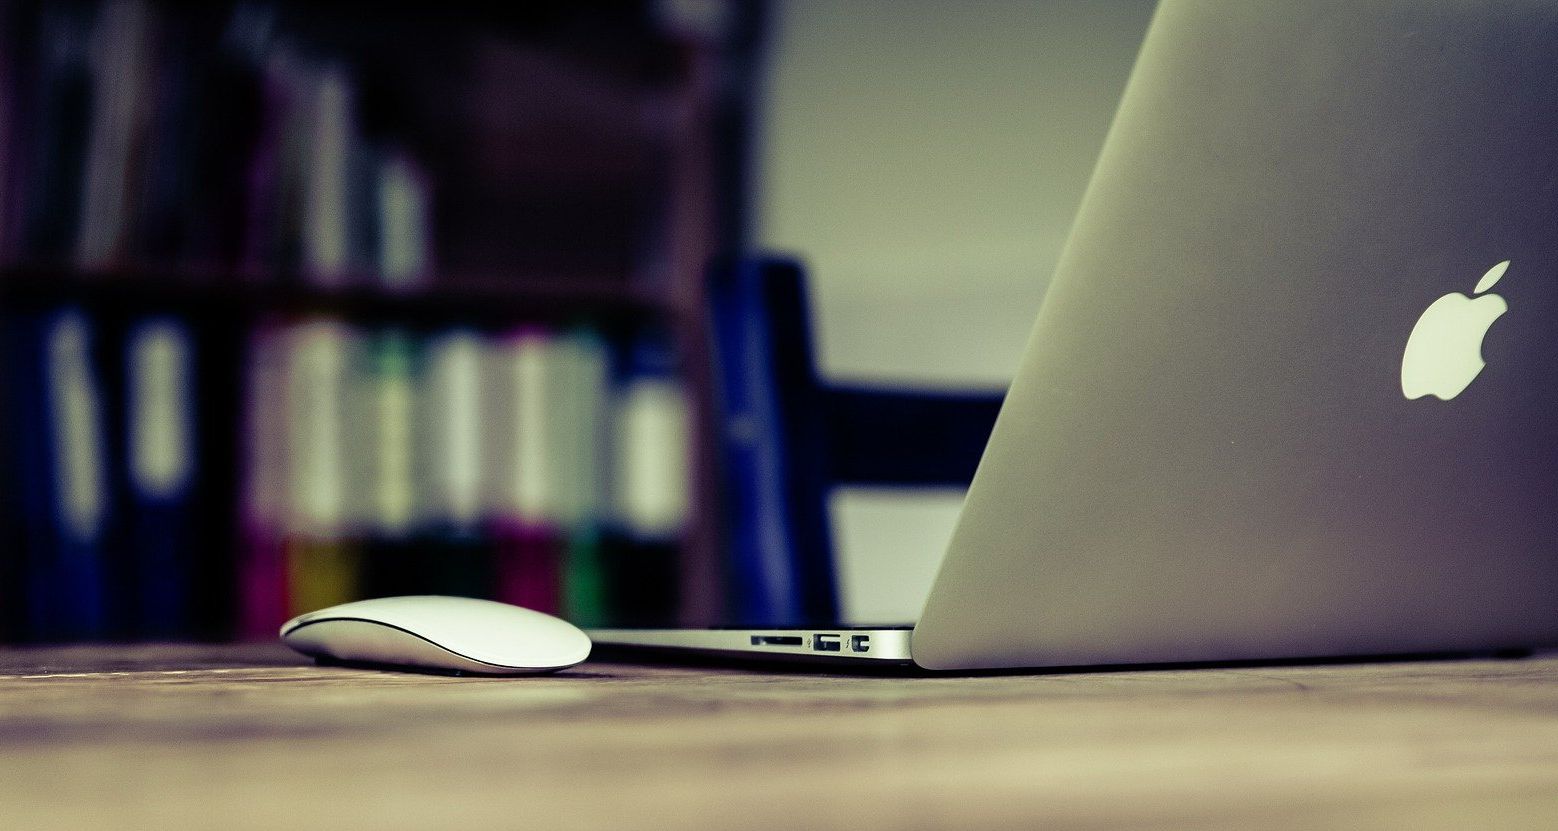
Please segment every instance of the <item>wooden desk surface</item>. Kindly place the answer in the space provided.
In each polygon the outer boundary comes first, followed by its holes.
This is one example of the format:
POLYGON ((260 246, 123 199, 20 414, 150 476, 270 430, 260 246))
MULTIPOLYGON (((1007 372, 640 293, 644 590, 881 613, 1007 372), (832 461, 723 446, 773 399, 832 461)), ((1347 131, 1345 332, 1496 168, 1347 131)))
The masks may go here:
POLYGON ((278 646, 168 646, 0 650, 0 828, 435 828, 440 827, 621 828, 1215 827, 1558 828, 1558 658, 974 677, 872 677, 590 663, 556 676, 514 680, 444 677, 313 667, 278 646))

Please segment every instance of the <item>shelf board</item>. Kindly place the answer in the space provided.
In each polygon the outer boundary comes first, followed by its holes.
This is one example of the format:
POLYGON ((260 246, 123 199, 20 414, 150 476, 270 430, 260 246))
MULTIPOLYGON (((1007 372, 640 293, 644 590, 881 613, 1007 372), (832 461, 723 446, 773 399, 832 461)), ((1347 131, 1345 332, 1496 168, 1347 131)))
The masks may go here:
POLYGON ((339 286, 324 286, 291 279, 264 280, 148 270, 79 271, 61 268, 12 267, 0 269, 0 304, 11 308, 71 303, 132 311, 163 311, 245 317, 325 315, 364 323, 391 322, 415 326, 460 324, 488 327, 531 321, 566 322, 586 318, 603 323, 628 323, 671 313, 667 301, 623 279, 596 275, 533 277, 515 274, 503 279, 465 277, 432 281, 400 289, 357 282, 339 286))

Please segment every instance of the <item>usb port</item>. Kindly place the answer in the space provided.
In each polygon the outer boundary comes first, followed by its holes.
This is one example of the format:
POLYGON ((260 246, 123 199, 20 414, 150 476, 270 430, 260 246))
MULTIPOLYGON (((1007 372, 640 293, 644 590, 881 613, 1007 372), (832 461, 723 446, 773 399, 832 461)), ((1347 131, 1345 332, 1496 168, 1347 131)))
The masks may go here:
POLYGON ((801 636, 751 636, 751 644, 755 646, 803 646, 803 640, 801 636))
POLYGON ((822 652, 838 652, 842 651, 842 642, 840 636, 835 634, 819 634, 814 636, 812 650, 822 652))

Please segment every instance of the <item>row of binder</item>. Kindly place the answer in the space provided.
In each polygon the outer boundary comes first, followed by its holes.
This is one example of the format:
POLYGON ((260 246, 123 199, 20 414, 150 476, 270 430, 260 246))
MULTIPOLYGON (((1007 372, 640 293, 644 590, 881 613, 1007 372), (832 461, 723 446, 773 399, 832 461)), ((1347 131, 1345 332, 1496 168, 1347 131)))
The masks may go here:
POLYGON ((170 5, 141 0, 78 0, 58 3, 0 3, 0 251, 11 261, 102 274, 130 268, 263 280, 299 278, 323 286, 361 280, 398 287, 424 280, 432 271, 433 182, 409 137, 410 127, 387 118, 374 125, 364 116, 359 69, 337 52, 318 47, 287 28, 283 7, 273 3, 233 2, 170 5))
POLYGON ((346 600, 387 594, 436 593, 488 597, 556 613, 583 624, 664 623, 675 613, 679 542, 687 519, 688 420, 686 399, 663 339, 651 333, 611 338, 592 326, 523 325, 504 331, 359 326, 324 317, 271 318, 240 332, 173 315, 128 315, 67 305, 9 314, 4 322, 7 481, 7 543, 0 558, 0 611, 9 639, 39 641, 113 638, 270 637, 288 616, 346 600))

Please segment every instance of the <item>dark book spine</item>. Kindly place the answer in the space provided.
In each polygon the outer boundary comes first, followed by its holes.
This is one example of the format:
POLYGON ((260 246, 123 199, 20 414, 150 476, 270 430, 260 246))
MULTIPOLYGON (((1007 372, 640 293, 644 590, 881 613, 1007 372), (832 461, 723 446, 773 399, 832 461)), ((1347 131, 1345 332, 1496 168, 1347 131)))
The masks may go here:
POLYGON ((30 23, 35 34, 24 120, 34 125, 26 138, 18 142, 17 152, 24 158, 26 177, 21 198, 22 235, 19 244, 23 258, 57 264, 70 261, 77 234, 92 101, 92 75, 89 61, 92 29, 92 6, 82 3, 41 3, 30 23))
POLYGON ((20 537, 24 550, 24 634, 29 640, 44 641, 105 638, 111 635, 104 543, 113 521, 109 496, 109 473, 99 368, 95 353, 96 326, 81 308, 67 307, 15 315, 9 335, 13 369, 11 394, 15 425, 28 440, 16 442, 21 485, 20 537))

